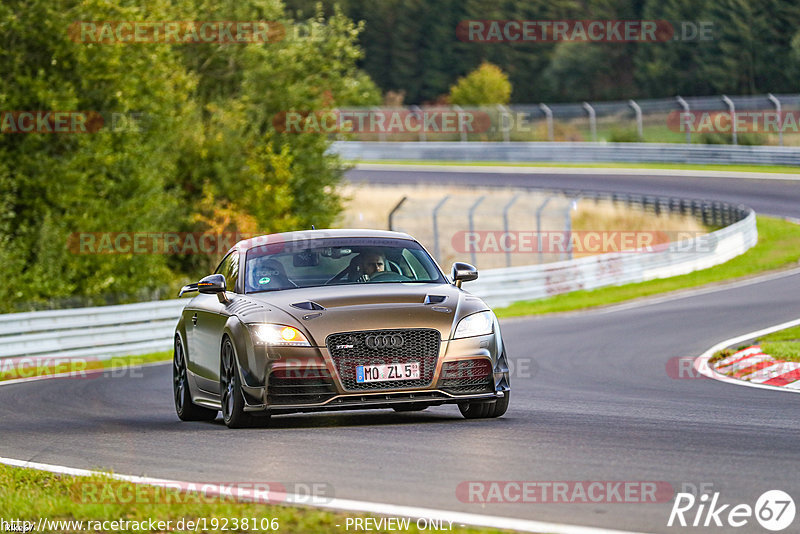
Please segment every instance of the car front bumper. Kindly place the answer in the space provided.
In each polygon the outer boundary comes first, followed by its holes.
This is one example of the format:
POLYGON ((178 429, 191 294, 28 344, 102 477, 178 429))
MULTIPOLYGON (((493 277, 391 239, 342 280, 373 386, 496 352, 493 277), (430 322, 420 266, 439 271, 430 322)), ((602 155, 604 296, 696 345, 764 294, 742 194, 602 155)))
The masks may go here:
POLYGON ((376 383, 375 388, 355 391, 345 387, 338 368, 326 347, 294 347, 271 349, 256 355, 250 362, 258 364, 244 367, 243 391, 246 403, 245 412, 288 413, 387 408, 398 405, 435 405, 466 402, 494 402, 510 389, 508 364, 504 348, 498 334, 441 341, 434 372, 429 384, 381 388, 376 383), (482 362, 482 373, 479 378, 469 376, 471 367, 468 362, 482 362), (274 380, 281 373, 283 379, 274 380))
POLYGON ((445 404, 455 404, 463 402, 493 402, 504 397, 505 392, 499 391, 466 395, 455 395, 439 390, 419 390, 413 391, 386 393, 375 393, 338 395, 319 404, 303 404, 274 406, 262 405, 249 405, 245 407, 245 411, 252 412, 266 412, 272 414, 314 412, 346 410, 373 409, 391 408, 400 405, 406 406, 413 405, 435 406, 445 404))

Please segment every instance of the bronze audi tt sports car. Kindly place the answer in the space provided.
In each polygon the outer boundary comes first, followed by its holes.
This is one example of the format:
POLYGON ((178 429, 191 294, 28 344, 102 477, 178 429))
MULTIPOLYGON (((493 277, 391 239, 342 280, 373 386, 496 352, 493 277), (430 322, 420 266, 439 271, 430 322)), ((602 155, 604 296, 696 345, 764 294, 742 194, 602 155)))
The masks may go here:
POLYGON ((269 235, 238 242, 226 255, 213 274, 183 288, 180 293, 200 292, 185 306, 175 332, 173 376, 175 408, 181 420, 214 420, 220 410, 228 427, 249 426, 274 414, 349 409, 392 408, 397 411, 414 411, 445 403, 456 403, 466 418, 498 417, 507 411, 510 391, 507 358, 496 316, 483 301, 461 289, 462 282, 477 279, 477 269, 465 263, 455 263, 449 281, 425 249, 408 234, 369 230, 316 230, 269 235))

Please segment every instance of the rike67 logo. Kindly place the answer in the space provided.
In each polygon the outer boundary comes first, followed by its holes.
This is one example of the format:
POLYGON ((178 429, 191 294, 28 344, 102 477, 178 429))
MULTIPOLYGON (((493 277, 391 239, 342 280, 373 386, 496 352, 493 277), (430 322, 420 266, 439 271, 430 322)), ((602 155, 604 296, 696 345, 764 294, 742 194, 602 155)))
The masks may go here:
POLYGON ((697 497, 690 493, 677 493, 668 521, 667 526, 719 527, 738 528, 749 524, 753 518, 764 528, 771 531, 781 531, 790 526, 794 520, 796 511, 795 504, 791 496, 780 490, 769 490, 762 494, 756 501, 754 507, 744 503, 734 505, 720 502, 720 493, 716 492, 710 496, 706 493, 697 497))

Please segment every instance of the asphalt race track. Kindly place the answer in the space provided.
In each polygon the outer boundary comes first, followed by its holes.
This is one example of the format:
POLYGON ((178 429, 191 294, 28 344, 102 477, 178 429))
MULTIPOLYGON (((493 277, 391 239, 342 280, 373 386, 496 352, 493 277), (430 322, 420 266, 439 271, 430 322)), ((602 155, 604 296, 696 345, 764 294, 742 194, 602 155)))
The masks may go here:
MULTIPOLYGON (((674 378, 666 370, 670 358, 697 355, 720 340, 800 317, 800 272, 753 283, 591 312, 502 321, 510 356, 518 363, 512 375, 512 403, 506 416, 497 420, 465 421, 454 406, 433 408, 418 414, 395 414, 391 410, 274 417, 270 428, 230 431, 221 423, 180 423, 172 405, 170 365, 135 370, 118 377, 49 380, 0 387, 0 456, 73 467, 112 469, 117 473, 206 482, 239 481, 324 482, 332 485, 336 497, 562 523, 650 532, 680 532, 687 529, 666 526, 672 504, 480 504, 459 501, 455 490, 462 481, 667 481, 678 492, 685 485, 712 485, 723 503, 752 505, 765 490, 780 489, 800 500, 797 452, 800 435, 797 395, 729 385, 708 379, 674 378)), ((439 180, 666 194, 741 202, 768 213, 800 217, 800 183, 791 182, 632 176, 540 175, 351 171, 349 179, 399 183, 439 180)), ((765 532, 753 518, 737 532, 765 532)))
POLYGON ((601 174, 571 173, 567 167, 556 173, 512 173, 505 167, 501 175, 482 172, 471 172, 467 166, 463 172, 397 170, 351 170, 346 177, 353 182, 366 182, 378 184, 436 184, 443 183, 473 186, 524 187, 558 190, 586 190, 620 192, 639 194, 672 196, 722 201, 747 204, 758 213, 794 217, 800 217, 800 180, 774 180, 685 176, 686 171, 676 171, 676 176, 621 174, 601 174))

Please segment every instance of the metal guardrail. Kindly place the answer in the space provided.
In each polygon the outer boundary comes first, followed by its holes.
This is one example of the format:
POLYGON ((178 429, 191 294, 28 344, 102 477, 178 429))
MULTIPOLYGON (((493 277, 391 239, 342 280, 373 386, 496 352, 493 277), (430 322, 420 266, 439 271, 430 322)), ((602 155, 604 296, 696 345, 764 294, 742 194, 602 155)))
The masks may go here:
POLYGON ((797 114, 800 109, 800 94, 767 94, 756 95, 720 95, 697 97, 675 95, 671 98, 591 102, 494 104, 468 107, 442 105, 375 107, 358 107, 320 111, 317 120, 306 123, 287 121, 286 128, 337 135, 340 140, 369 141, 457 141, 461 142, 484 141, 598 141, 598 127, 607 140, 629 141, 660 140, 670 137, 670 131, 680 134, 688 145, 693 141, 738 144, 740 132, 754 134, 742 144, 774 144, 776 133, 778 146, 783 146, 783 133, 797 133, 797 114))
MULTIPOLYGON (((729 225, 715 232, 693 239, 669 244, 665 250, 645 253, 613 253, 539 265, 486 270, 481 271, 479 279, 466 285, 465 289, 483 298, 492 306, 505 305, 515 301, 539 298, 578 289, 590 289, 683 274, 722 263, 744 252, 757 242, 755 213, 748 208, 721 203, 670 198, 600 193, 582 191, 573 193, 582 198, 606 198, 657 213, 668 211, 693 215, 711 225, 729 225)), ((108 358, 117 355, 140 354, 171 349, 175 325, 187 299, 176 299, 135 304, 7 314, 0 315, 0 358, 108 358)))
POLYGON ((514 142, 377 142, 337 141, 332 143, 329 150, 347 160, 375 161, 398 160, 531 162, 538 161, 593 163, 598 162, 669 163, 708 164, 747 164, 800 166, 800 148, 767 146, 698 145, 659 143, 514 142))
POLYGON ((478 280, 464 287, 493 306, 504 306, 517 301, 538 299, 577 290, 589 290, 601 287, 626 284, 680 275, 721 264, 743 253, 757 243, 756 217, 754 211, 744 208, 719 206, 716 210, 713 205, 704 207, 702 217, 708 220, 720 220, 736 218, 737 222, 709 234, 691 239, 670 243, 666 248, 652 252, 621 252, 590 256, 572 260, 539 265, 482 271, 478 280), (736 217, 738 211, 744 218, 736 217))
POLYGON ((86 357, 106 359, 116 355, 141 354, 171 349, 174 330, 181 310, 186 303, 186 299, 138 303, 134 304, 6 314, 0 315, 0 358, 17 357, 44 357, 56 355, 60 357, 86 357))
MULTIPOLYGON (((666 114, 673 111, 682 111, 686 108, 681 103, 685 103, 689 110, 718 111, 728 111, 724 99, 728 98, 734 102, 737 110, 746 111, 775 109, 775 103, 771 96, 781 104, 784 109, 800 109, 800 94, 761 94, 759 95, 717 95, 696 97, 692 96, 652 99, 588 102, 598 117, 616 115, 634 115, 637 106, 643 115, 666 114)), ((583 103, 550 103, 546 104, 557 119, 579 118, 586 117, 587 113, 583 103)), ((531 104, 516 104, 508 106, 512 111, 524 112, 535 118, 545 118, 546 112, 541 108, 541 104, 529 103, 531 104)))
POLYGON ((668 213, 693 217, 705 226, 719 227, 728 226, 743 220, 749 216, 754 210, 742 205, 734 205, 726 202, 663 196, 583 190, 565 190, 560 191, 565 195, 578 199, 587 200, 607 200, 617 204, 623 204, 629 208, 635 208, 657 216, 668 213))

